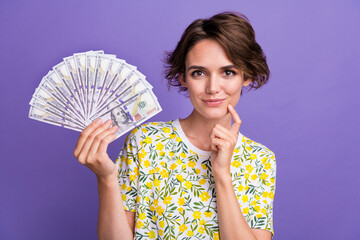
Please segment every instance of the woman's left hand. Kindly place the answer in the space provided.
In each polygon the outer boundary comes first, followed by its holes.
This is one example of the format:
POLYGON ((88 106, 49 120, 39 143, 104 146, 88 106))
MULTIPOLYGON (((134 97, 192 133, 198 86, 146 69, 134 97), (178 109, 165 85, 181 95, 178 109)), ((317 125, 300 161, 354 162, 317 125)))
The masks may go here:
POLYGON ((214 127, 210 135, 211 147, 211 162, 212 168, 214 175, 225 176, 225 174, 230 175, 230 166, 233 153, 235 146, 237 142, 238 134, 241 123, 240 118, 235 109, 229 104, 228 109, 234 121, 234 122, 230 129, 228 129, 218 124, 214 127))

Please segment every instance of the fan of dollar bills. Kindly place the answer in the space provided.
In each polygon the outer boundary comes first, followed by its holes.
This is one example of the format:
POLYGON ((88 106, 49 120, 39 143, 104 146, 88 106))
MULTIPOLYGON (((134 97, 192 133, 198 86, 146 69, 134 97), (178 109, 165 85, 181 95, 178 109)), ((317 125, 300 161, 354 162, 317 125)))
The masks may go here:
POLYGON ((145 76, 138 71, 135 67, 125 62, 125 60, 117 59, 115 55, 106 54, 102 51, 88 51, 90 52, 77 53, 72 56, 64 58, 64 61, 56 65, 47 75, 43 77, 39 86, 35 91, 30 102, 29 118, 55 125, 74 130, 81 131, 94 120, 100 118, 104 121, 111 119, 113 124, 119 127, 115 135, 119 137, 153 116, 162 110, 152 90, 152 86, 146 81, 145 76))

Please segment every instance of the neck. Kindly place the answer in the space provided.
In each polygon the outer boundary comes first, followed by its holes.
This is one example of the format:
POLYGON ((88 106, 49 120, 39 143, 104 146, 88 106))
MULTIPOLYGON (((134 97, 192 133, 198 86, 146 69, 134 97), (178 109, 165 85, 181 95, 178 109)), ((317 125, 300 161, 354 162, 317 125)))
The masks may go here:
POLYGON ((210 149, 210 139, 209 137, 213 128, 214 128, 216 124, 219 124, 225 127, 225 128, 230 129, 231 125, 231 117, 230 112, 223 117, 218 119, 209 119, 204 117, 198 113, 194 110, 187 118, 180 120, 181 125, 184 132, 187 137, 193 144, 201 149, 208 150, 210 149))

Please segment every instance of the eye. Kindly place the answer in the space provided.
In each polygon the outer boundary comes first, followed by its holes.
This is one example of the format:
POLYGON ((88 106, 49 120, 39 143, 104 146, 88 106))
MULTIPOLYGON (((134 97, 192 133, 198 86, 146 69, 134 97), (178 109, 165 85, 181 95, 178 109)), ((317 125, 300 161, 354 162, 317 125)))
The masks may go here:
POLYGON ((232 70, 224 70, 224 75, 229 77, 232 76, 236 75, 236 72, 232 70))
POLYGON ((192 72, 191 75, 193 77, 200 77, 206 74, 204 72, 199 70, 196 70, 192 72))

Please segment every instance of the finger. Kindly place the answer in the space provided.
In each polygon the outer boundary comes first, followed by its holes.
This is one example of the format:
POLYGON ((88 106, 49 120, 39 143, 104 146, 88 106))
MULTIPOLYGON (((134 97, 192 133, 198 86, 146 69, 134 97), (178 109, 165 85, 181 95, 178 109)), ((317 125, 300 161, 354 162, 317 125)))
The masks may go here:
POLYGON ((88 136, 91 132, 101 124, 102 120, 100 117, 99 119, 98 119, 94 121, 85 128, 81 133, 77 142, 74 152, 74 155, 77 159, 78 157, 88 136))
POLYGON ((217 151, 218 151, 224 148, 225 141, 221 140, 223 139, 214 138, 211 144, 211 146, 212 150, 217 151))
POLYGON ((228 107, 228 109, 233 119, 234 123, 231 127, 230 131, 236 136, 238 136, 239 129, 241 125, 241 120, 238 114, 234 108, 234 107, 229 104, 228 107))
POLYGON ((95 137, 100 133, 104 131, 109 128, 111 124, 111 120, 107 120, 101 125, 88 135, 86 140, 81 150, 80 151, 80 156, 87 158, 89 153, 89 150, 93 142, 95 137))
POLYGON ((218 124, 217 124, 212 131, 215 136, 215 137, 226 140, 235 140, 235 137, 233 133, 224 127, 218 124))
MULTIPOLYGON (((99 147, 102 143, 105 138, 110 135, 112 135, 118 130, 118 126, 116 125, 100 133, 95 137, 93 142, 91 146, 89 151, 89 155, 93 155, 99 152, 99 147)), ((110 143, 109 141, 108 145, 110 143)))
POLYGON ((114 133, 116 132, 112 133, 108 135, 101 141, 99 146, 98 148, 98 152, 102 153, 107 152, 108 145, 113 141, 116 139, 116 135, 114 133))

